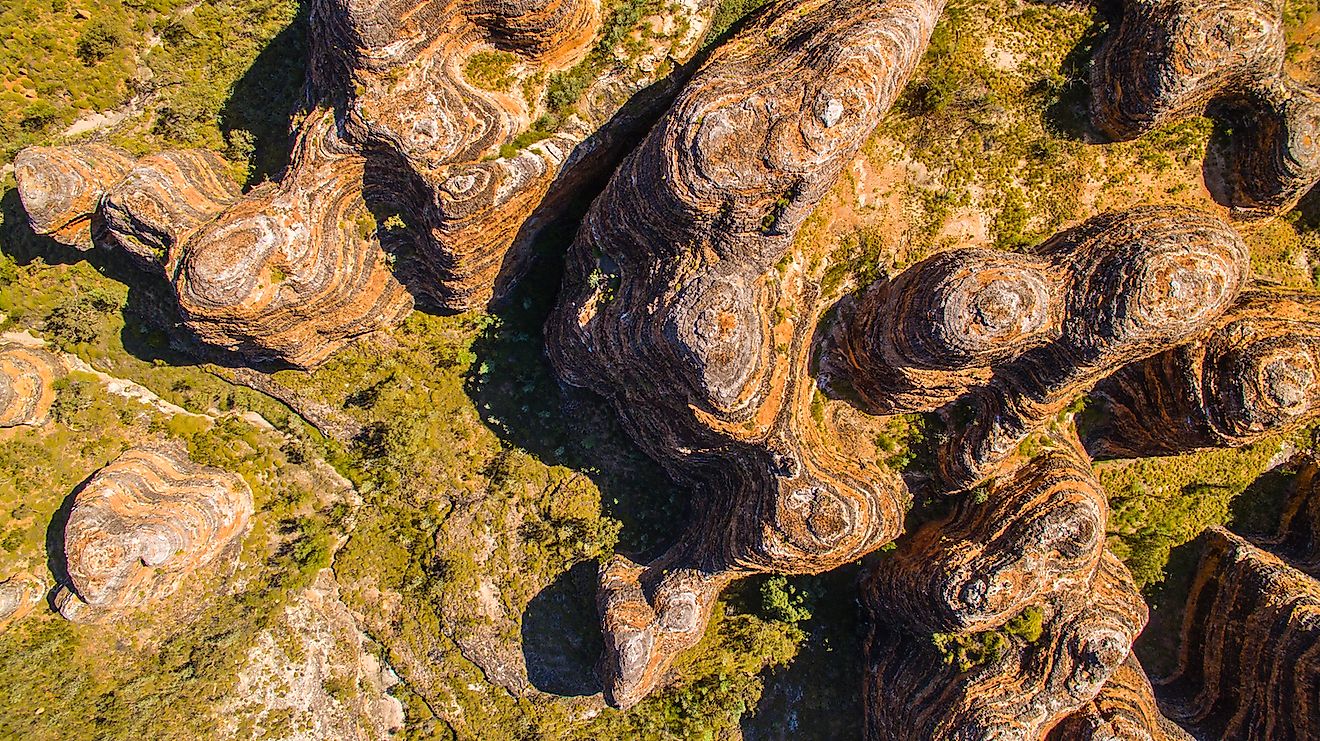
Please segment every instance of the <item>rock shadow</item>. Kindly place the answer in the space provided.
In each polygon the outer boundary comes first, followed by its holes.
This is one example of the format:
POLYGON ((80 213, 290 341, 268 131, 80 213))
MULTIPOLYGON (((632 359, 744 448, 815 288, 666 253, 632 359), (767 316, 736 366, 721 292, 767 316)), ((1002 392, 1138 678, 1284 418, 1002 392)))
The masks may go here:
POLYGON ((792 577, 792 583, 802 592, 813 595, 812 616, 798 625, 806 634, 798 653, 788 665, 766 671, 764 691, 756 707, 742 717, 741 728, 745 741, 854 741, 863 738, 863 688, 865 665, 862 649, 867 633, 862 609, 857 596, 857 581, 861 568, 854 564, 818 576, 792 577))
POLYGON ((1102 41, 1121 16, 1121 9, 1117 0, 1099 0, 1089 3, 1080 3, 1070 0, 1031 0, 1037 4, 1063 6, 1091 5, 1094 11, 1091 22, 1076 45, 1065 55, 1058 70, 1058 83, 1041 82, 1049 88, 1032 91, 1047 96, 1048 102, 1042 115, 1047 128, 1061 138, 1088 143, 1099 143, 1108 139, 1092 127, 1089 110, 1091 95, 1089 76, 1091 60, 1102 41))
POLYGON ((58 612, 54 602, 55 595, 60 586, 67 586, 72 583, 68 572, 67 559, 64 549, 65 531, 76 497, 81 493, 96 473, 92 473, 78 483, 66 497, 53 515, 46 531, 45 544, 47 559, 47 567, 54 581, 46 596, 49 608, 54 612, 58 612))
POLYGON ((595 670, 595 665, 603 649, 603 642, 598 628, 595 604, 596 586, 596 564, 588 561, 577 564, 539 592, 528 604, 522 616, 521 641, 528 679, 537 690, 562 697, 578 697, 600 694, 603 688, 595 670))
POLYGON ((309 5, 302 2, 293 20, 270 40, 235 84, 219 112, 219 124, 229 146, 229 154, 247 154, 249 172, 245 186, 250 187, 266 180, 278 179, 289 162, 293 140, 291 122, 295 111, 306 108, 306 76, 309 63, 308 29, 309 25, 309 5))

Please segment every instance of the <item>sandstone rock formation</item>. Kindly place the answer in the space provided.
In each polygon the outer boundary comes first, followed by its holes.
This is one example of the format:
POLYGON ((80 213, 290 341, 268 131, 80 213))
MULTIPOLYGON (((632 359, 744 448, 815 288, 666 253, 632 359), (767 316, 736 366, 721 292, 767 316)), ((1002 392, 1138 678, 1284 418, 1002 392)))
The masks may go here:
POLYGON ((1266 551, 1221 528, 1213 528, 1204 535, 1206 549, 1191 587, 1184 615, 1178 668, 1171 676, 1156 682, 1164 712, 1199 737, 1233 739, 1308 739, 1320 736, 1320 715, 1314 706, 1320 693, 1320 660, 1316 659, 1320 638, 1320 583, 1266 551))
POLYGON ((66 373, 64 363, 57 357, 42 349, 18 344, 0 344, 0 428, 22 425, 40 425, 48 421, 55 396, 54 382, 66 373))
POLYGON ((14 170, 19 193, 33 231, 70 246, 86 249, 92 246, 91 221, 99 199, 110 186, 124 177, 132 165, 132 156, 119 148, 97 144, 56 147, 30 147, 19 152, 14 161, 14 170))
POLYGON ((1263 544, 1272 552, 1287 560, 1287 562, 1314 577, 1320 578, 1320 464, 1312 458, 1302 463, 1296 475, 1293 489, 1283 508, 1277 533, 1274 538, 1263 544))
POLYGON ((1291 430, 1320 415, 1320 297, 1310 292, 1250 291, 1201 338, 1123 369, 1096 388, 1101 411, 1096 427, 1087 433, 1088 450, 1099 457, 1135 457, 1176 454, 1211 447, 1233 447, 1247 444, 1271 434, 1291 430))
POLYGON ((167 445, 131 449, 92 476, 75 495, 65 530, 63 544, 69 583, 60 585, 54 601, 62 614, 70 620, 91 622, 109 619, 174 593, 185 577, 227 554, 234 555, 252 514, 252 494, 241 476, 190 462, 182 447, 167 445))
POLYGON ((1133 139, 1155 128, 1203 113, 1209 105, 1215 115, 1226 113, 1239 122, 1232 136, 1224 181, 1226 202, 1241 216, 1268 216, 1288 210, 1320 180, 1320 93, 1286 77, 1284 70, 1283 0, 1123 0, 1121 22, 1099 47, 1091 68, 1092 122, 1099 131, 1115 140, 1133 139))
POLYGON ((1144 207, 1100 216, 1060 234, 1026 256, 964 249, 938 254, 873 288, 841 322, 827 365, 831 374, 847 380, 869 411, 884 413, 931 410, 958 398, 953 435, 940 454, 942 473, 955 488, 973 486, 989 477, 1023 441, 1059 415, 1076 398, 1119 367, 1174 346, 1201 331, 1233 303, 1247 278, 1250 256, 1241 238, 1226 224, 1204 213, 1179 207, 1144 207))
POLYGON ((240 189, 230 176, 226 162, 216 153, 203 150, 175 150, 148 156, 138 160, 122 179, 107 189, 104 195, 101 210, 108 234, 119 247, 140 260, 146 269, 172 278, 183 241, 239 199, 240 189))
POLYGON ((26 615, 41 602, 47 592, 47 585, 38 577, 26 572, 22 572, 0 582, 0 632, 4 631, 26 615))
POLYGON ((1033 642, 1012 633, 1001 633, 983 662, 964 670, 946 659, 928 636, 922 637, 904 630, 900 613, 890 613, 871 591, 864 592, 871 610, 884 617, 874 621, 867 645, 867 672, 864 698, 868 739, 954 739, 1041 738, 1058 722, 1098 696, 1106 682, 1128 658, 1132 642, 1145 624, 1147 612, 1125 567, 1111 554, 1106 553, 1087 588, 1063 592, 1043 604, 1043 629, 1033 642))
POLYGON ((693 521, 670 551, 645 567, 619 557, 602 569, 600 603, 606 638, 606 698, 623 708, 636 702, 659 682, 675 653, 699 641, 715 595, 732 577, 753 572, 819 572, 848 562, 896 537, 909 496, 896 475, 856 454, 856 442, 809 414, 815 384, 807 374, 812 329, 821 310, 813 280, 791 256, 793 235, 899 94, 924 49, 943 4, 938 0, 780 2, 770 4, 738 36, 715 51, 594 203, 570 251, 563 293, 547 327, 549 353, 562 379, 608 395, 633 438, 674 476, 698 492, 693 521))
POLYGON ((1026 608, 1057 592, 1086 591, 1103 554, 1108 508, 1105 496, 1084 454, 1066 439, 1052 439, 1052 447, 989 486, 978 496, 964 496, 949 514, 922 524, 868 574, 866 589, 871 599, 907 624, 926 633, 983 631, 1000 627, 1026 608))
POLYGON ((1051 741, 1191 741, 1192 737, 1160 712, 1150 681, 1134 655, 1129 655, 1128 659, 1113 673, 1097 697, 1054 727, 1047 737, 1051 741))
POLYGON ((83 231, 93 217, 105 221, 111 240, 175 284, 186 325, 204 341, 249 357, 307 367, 321 362, 350 338, 400 322, 414 305, 379 243, 386 226, 403 252, 418 251, 430 274, 412 284, 449 310, 481 307, 527 269, 534 233, 558 205, 547 201, 550 185, 570 167, 573 182, 560 184, 555 199, 568 199, 571 185, 608 165, 620 141, 674 87, 666 82, 628 113, 615 116, 629 99, 696 52, 709 20, 712 4, 695 0, 663 6, 638 51, 632 38, 616 29, 592 45, 602 21, 597 0, 546 0, 513 3, 440 0, 380 4, 355 0, 325 0, 312 6, 312 71, 292 162, 283 178, 242 195, 225 177, 219 157, 195 151, 162 153, 132 164, 122 153, 98 146, 29 150, 20 160, 20 185, 34 228, 44 233, 83 231), (549 85, 554 73, 581 61, 590 50, 577 104, 549 85))
POLYGON ((413 307, 412 298, 395 277, 370 225, 374 223, 360 192, 365 161, 341 140, 331 113, 325 112, 305 124, 296 143, 290 172, 279 183, 260 186, 191 235, 178 262, 175 284, 180 309, 188 327, 204 341, 249 357, 266 357, 306 368, 320 363, 348 339, 400 322, 413 307))

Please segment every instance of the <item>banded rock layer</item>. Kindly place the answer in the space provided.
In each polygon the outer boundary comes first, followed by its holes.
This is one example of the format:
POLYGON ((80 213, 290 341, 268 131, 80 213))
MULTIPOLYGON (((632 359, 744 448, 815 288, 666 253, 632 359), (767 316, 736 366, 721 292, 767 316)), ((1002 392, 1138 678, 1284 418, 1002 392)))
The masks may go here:
POLYGON ((911 626, 928 633, 978 631, 998 628, 1032 605, 1058 592, 1083 591, 1089 586, 1103 554, 1108 509, 1105 495, 1082 452, 1066 440, 1053 440, 1054 445, 1008 475, 995 480, 982 497, 963 497, 949 515, 924 523, 870 571, 864 588, 870 599, 911 626))
POLYGON ((130 449, 91 477, 76 494, 64 532, 63 547, 69 581, 58 588, 54 602, 64 617, 81 623, 110 619, 174 593, 184 578, 228 553, 234 555, 252 515, 252 492, 239 475, 192 463, 181 448, 173 445, 130 449))
POLYGON ((773 266, 789 257, 799 227, 897 97, 925 48, 943 4, 938 0, 778 1, 766 7, 738 36, 715 51, 594 203, 569 253, 563 293, 546 327, 549 353, 562 379, 607 395, 633 438, 674 477, 698 492, 693 521, 671 550, 645 567, 619 558, 603 569, 600 604, 606 639, 605 676, 609 701, 624 708, 639 700, 659 682, 675 653, 699 641, 715 595, 732 577, 760 571, 810 573, 837 567, 895 538, 909 497, 899 478, 854 451, 857 442, 809 415, 814 383, 807 374, 810 339, 819 311, 816 288, 798 265, 780 274, 773 266), (792 309, 781 322, 776 309, 792 309))
POLYGON ((1096 217, 1047 241, 1032 254, 1018 255, 975 249, 941 253, 872 288, 850 313, 845 311, 826 363, 832 374, 847 379, 870 412, 888 413, 930 410, 958 399, 957 420, 952 438, 940 451, 941 472, 955 488, 970 487, 990 477, 1025 439, 1059 416, 1072 401, 1122 366, 1175 346, 1207 328, 1237 297, 1249 274, 1249 253, 1239 234, 1211 215, 1180 207, 1144 207, 1096 217))
POLYGON ((1210 447, 1235 447, 1249 444, 1271 434, 1293 430, 1320 414, 1320 298, 1307 292, 1250 291, 1201 338, 1120 370, 1096 389, 1103 413, 1099 422, 1087 435, 1088 450, 1099 457, 1137 457, 1178 454, 1210 447))
POLYGON ((573 181, 559 184, 556 199, 567 199, 577 182, 608 166, 631 132, 673 89, 669 82, 646 94, 633 112, 616 117, 624 102, 696 52, 709 21, 711 5, 697 0, 663 6, 638 52, 630 35, 593 48, 595 76, 576 106, 545 119, 548 74, 582 60, 602 23, 597 0, 422 0, 381 3, 370 0, 320 0, 312 4, 312 72, 292 161, 281 180, 241 195, 223 174, 223 162, 212 153, 165 152, 133 163, 123 152, 99 145, 28 150, 19 159, 19 184, 34 230, 83 241, 93 218, 105 221, 108 241, 125 249, 146 267, 174 282, 186 324, 205 342, 257 359, 305 367, 316 365, 353 337, 399 323, 414 305, 379 244, 378 217, 399 234, 391 239, 419 252, 429 272, 411 285, 450 310, 481 307, 527 269, 534 233, 562 204, 546 200, 552 184, 573 164, 573 181))
POLYGON ((103 193, 114 183, 122 179, 132 166, 132 156, 119 148, 98 144, 63 147, 29 147, 19 152, 14 161, 14 171, 18 190, 33 231, 67 245, 86 250, 92 246, 91 222, 93 214, 103 193))
POLYGON ((1097 697, 1054 727, 1047 737, 1050 741, 1191 741, 1193 737, 1159 711, 1151 683, 1134 655, 1129 655, 1128 659, 1113 673, 1097 697))
POLYGON ((31 612, 33 608, 40 604, 47 591, 46 583, 38 577, 26 572, 21 572, 0 583, 0 634, 31 612))
POLYGON ((62 359, 42 349, 16 344, 0 344, 0 428, 22 425, 41 425, 48 421, 55 396, 54 383, 67 372, 62 359))
MULTIPOLYGON (((613 48, 592 43, 604 20, 598 0, 422 0, 382 3, 365 0, 322 0, 313 4, 313 78, 322 89, 344 90, 348 97, 343 112, 346 139, 359 148, 379 175, 366 185, 375 198, 401 211, 410 225, 422 233, 418 246, 432 282, 425 290, 443 307, 457 311, 481 307, 502 295, 529 266, 531 236, 558 204, 547 202, 552 184, 569 170, 604 171, 619 143, 610 139, 616 123, 624 130, 648 113, 640 110, 618 115, 625 102, 695 54, 707 28, 713 4, 699 0, 664 5, 656 11, 640 48, 626 49, 634 37, 610 38, 613 48), (582 60, 590 52, 603 61, 591 62, 598 71, 571 110, 550 109, 547 82, 553 73, 582 60), (481 64, 503 59, 504 79, 482 80, 481 64)), ((553 200, 570 196, 571 183, 559 183, 553 200)), ((673 90, 664 82, 654 96, 661 101, 673 90)))
POLYGON ((867 738, 878 740, 915 739, 1040 739, 1063 719, 1097 698, 1105 685, 1129 657, 1131 644, 1146 622, 1147 612, 1125 567, 1112 554, 1106 553, 1087 588, 1059 593, 1056 599, 1043 603, 1043 631, 1034 641, 1004 633, 999 653, 965 671, 946 660, 928 637, 922 638, 903 629, 901 613, 890 613, 872 592, 865 592, 869 608, 877 615, 866 647, 867 671, 864 698, 867 738))
POLYGON ((1224 181, 1226 202, 1242 217, 1267 216, 1288 210, 1320 180, 1320 93, 1287 77, 1284 70, 1283 0, 1123 0, 1121 22, 1099 47, 1091 69, 1091 120, 1097 129, 1114 140, 1130 140, 1159 127, 1201 114, 1210 106, 1212 114, 1226 113, 1238 123, 1231 137, 1224 181))
POLYGON ((1230 739, 1312 739, 1320 735, 1320 713, 1316 712, 1316 698, 1320 696, 1320 583, 1266 551, 1221 528, 1211 528, 1205 535, 1206 549, 1191 587, 1184 616, 1177 671, 1157 684, 1164 712, 1199 737, 1230 739))
MULTIPOLYGON (((308 117, 295 144, 291 173, 277 184, 264 184, 242 197, 218 154, 196 150, 169 151, 145 157, 124 170, 119 180, 98 182, 93 202, 107 244, 125 251, 147 270, 172 282, 186 327, 206 343, 249 357, 306 367, 318 364, 351 338, 398 323, 413 309, 413 299, 394 275, 373 230, 374 221, 361 194, 365 161, 341 140, 332 115, 322 110, 308 117)), ((76 148, 53 149, 43 154, 45 166, 58 171, 83 154, 76 148)))

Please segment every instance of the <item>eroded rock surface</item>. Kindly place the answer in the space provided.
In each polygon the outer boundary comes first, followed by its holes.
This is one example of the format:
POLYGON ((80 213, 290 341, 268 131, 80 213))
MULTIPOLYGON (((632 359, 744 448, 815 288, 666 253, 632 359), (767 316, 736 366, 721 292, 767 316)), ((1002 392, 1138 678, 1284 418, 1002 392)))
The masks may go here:
POLYGON ((1164 711, 1199 737, 1234 739, 1311 739, 1320 734, 1320 716, 1315 709, 1316 696, 1320 696, 1320 660, 1316 659, 1320 638, 1320 582, 1227 530, 1212 527, 1204 536, 1206 549, 1191 587, 1184 615, 1177 671, 1157 684, 1164 711))
POLYGON ((67 245, 86 250, 92 246, 91 219, 100 198, 109 187, 123 178, 132 166, 133 157, 121 149, 101 144, 89 144, 64 147, 30 147, 19 152, 14 161, 14 170, 19 193, 33 231, 67 245))
POLYGON ((966 670, 945 659, 928 634, 920 635, 905 630, 900 612, 890 613, 875 593, 864 591, 869 606, 877 614, 867 646, 867 672, 864 698, 867 736, 873 739, 960 739, 1041 738, 1058 722, 1098 696, 1107 681, 1128 658, 1132 642, 1146 623, 1147 612, 1125 567, 1111 554, 1105 554, 1086 588, 1060 592, 1038 605, 1044 614, 1041 633, 1033 642, 1012 633, 1002 633, 998 653, 966 670))
POLYGON ((79 622, 109 619, 174 593, 184 578, 227 554, 234 556, 252 515, 252 492, 239 475, 192 463, 182 447, 167 445, 130 449, 94 475, 76 492, 64 532, 63 547, 69 583, 61 585, 54 602, 65 617, 79 622))
POLYGON ((1293 430, 1320 414, 1320 298, 1310 292, 1250 291, 1201 338, 1121 370, 1097 388, 1100 414, 1093 429, 1086 434, 1090 451, 1100 457, 1135 457, 1176 454, 1212 447, 1234 447, 1248 444, 1268 435, 1293 430))
POLYGON ((855 441, 840 438, 808 413, 815 384, 807 374, 810 337, 820 310, 815 287, 799 266, 775 270, 781 260, 792 262, 792 240, 799 227, 897 97, 923 51, 942 7, 940 0, 824 3, 782 1, 771 4, 733 40, 716 50, 593 205, 570 252, 563 294, 546 328, 551 358, 564 380, 608 395, 632 436, 676 478, 699 492, 693 521, 675 546, 653 564, 640 565, 618 558, 603 568, 600 604, 606 637, 606 696, 619 707, 634 704, 659 682, 675 653, 699 641, 715 596, 732 577, 760 571, 810 573, 837 567, 891 540, 899 533, 908 496, 897 476, 855 454, 855 441), (776 320, 778 307, 794 309, 776 320))
POLYGON ((597 0, 552 0, 513 3, 434 0, 394 3, 325 0, 312 6, 312 70, 292 161, 283 178, 240 195, 217 155, 200 152, 165 152, 133 163, 124 153, 98 145, 27 150, 18 160, 19 184, 34 230, 85 243, 90 221, 105 222, 108 242, 124 248, 148 269, 174 281, 185 323, 204 341, 248 357, 306 367, 319 363, 351 338, 398 323, 413 308, 413 298, 394 275, 395 254, 419 253, 425 274, 409 284, 448 310, 482 307, 527 269, 534 234, 572 195, 572 188, 609 165, 627 138, 674 89, 669 80, 648 91, 625 115, 619 111, 635 94, 671 72, 697 50, 710 19, 710 2, 680 2, 659 8, 639 48, 627 33, 596 42, 602 14, 597 0), (577 105, 547 99, 551 74, 583 60, 589 51, 594 55, 577 105), (551 199, 551 184, 564 175, 551 199))
POLYGON ((38 577, 26 572, 22 572, 0 582, 0 632, 2 632, 31 612, 45 597, 48 585, 38 577))
POLYGON ((939 254, 872 288, 842 321, 827 364, 833 374, 847 380, 869 410, 884 413, 930 410, 957 399, 953 436, 940 452, 941 472, 955 488, 970 487, 990 477, 1023 441, 1060 415, 1072 401, 1122 366, 1174 346, 1206 329, 1234 302, 1249 276, 1249 252, 1235 230, 1211 215, 1180 207, 1144 207, 1100 216, 1059 234, 1026 256, 967 249, 939 254))
POLYGON ((40 348, 10 343, 0 344, 0 428, 22 425, 40 425, 49 420, 55 397, 54 383, 67 372, 65 365, 58 357, 40 348))
POLYGON ((1113 673, 1097 697, 1054 727, 1047 737, 1050 741, 1191 741, 1193 737, 1160 712, 1150 681, 1134 655, 1129 655, 1128 659, 1113 673))
POLYGON ((1237 122, 1229 142, 1224 199, 1240 216, 1268 216, 1288 210, 1320 180, 1320 93, 1286 76, 1283 68, 1286 46, 1283 27, 1284 0, 1122 0, 1122 19, 1101 45, 1091 67, 1092 125, 1115 141, 1133 139, 1156 128, 1204 113, 1209 105, 1213 115, 1227 114, 1237 122))
POLYGON ((1090 463, 1072 441, 1053 439, 1053 446, 975 495, 962 498, 949 515, 924 523, 902 542, 899 549, 880 560, 867 577, 866 590, 874 602, 912 626, 928 633, 977 631, 998 628, 1030 606, 1055 593, 1086 590, 1102 557, 1108 509, 1104 492, 1090 469, 1090 463))
POLYGON ((145 157, 137 161, 124 178, 108 188, 103 197, 102 212, 107 232, 117 245, 141 261, 145 268, 171 278, 184 240, 239 199, 241 190, 231 177, 227 163, 217 153, 195 149, 168 151, 145 157))

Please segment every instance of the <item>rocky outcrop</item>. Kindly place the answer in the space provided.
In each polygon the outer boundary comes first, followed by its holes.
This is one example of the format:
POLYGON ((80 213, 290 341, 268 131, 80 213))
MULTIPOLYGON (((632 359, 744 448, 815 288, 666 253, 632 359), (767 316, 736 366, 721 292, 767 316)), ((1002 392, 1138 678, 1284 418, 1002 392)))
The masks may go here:
POLYGON ((89 144, 64 147, 30 147, 19 152, 14 161, 14 169, 18 190, 33 231, 67 245, 87 250, 92 244, 92 216, 100 198, 109 187, 124 177, 134 162, 130 154, 118 148, 99 144, 89 144))
POLYGON ((826 357, 830 382, 847 384, 870 412, 881 414, 932 411, 962 396, 969 388, 990 382, 992 367, 1058 339, 1063 319, 1063 273, 1046 257, 979 248, 966 248, 943 251, 909 268, 891 280, 880 281, 868 289, 856 305, 842 304, 834 342, 835 351, 826 357))
POLYGON ((603 18, 595 0, 549 0, 517 3, 434 0, 380 4, 353 0, 324 0, 312 4, 312 71, 292 162, 281 180, 240 195, 217 155, 194 151, 161 153, 133 163, 121 152, 98 146, 28 150, 19 162, 19 184, 35 230, 60 235, 81 230, 94 218, 107 226, 107 239, 174 283, 186 325, 204 341, 247 357, 305 367, 316 365, 353 337, 396 324, 413 308, 413 298, 394 275, 394 257, 418 253, 426 270, 409 285, 449 310, 482 307, 528 268, 532 238, 583 180, 605 170, 675 86, 670 80, 646 92, 626 114, 623 105, 696 52, 709 20, 710 2, 666 4, 650 18, 641 45, 619 27, 597 40, 603 18), (551 74, 580 62, 566 77, 551 74))
POLYGON ((1130 140, 1161 126, 1203 113, 1209 105, 1215 115, 1226 114, 1236 121, 1225 168, 1223 200, 1241 217, 1268 216, 1288 210, 1320 180, 1320 142, 1315 134, 1320 123, 1320 94, 1284 75, 1283 0, 1123 0, 1121 22, 1099 47, 1091 69, 1092 125, 1113 140, 1130 140))
POLYGON ((1047 737, 1048 741, 1191 741, 1192 737, 1160 712, 1150 681, 1134 655, 1129 655, 1128 659, 1113 673, 1097 697, 1054 727, 1047 737))
POLYGON ((1229 140, 1221 177, 1225 180, 1228 203, 1238 215, 1249 217, 1263 217, 1287 211, 1320 182, 1320 90, 1282 76, 1256 88, 1249 99, 1250 105, 1238 104, 1235 117, 1237 123, 1229 140))
POLYGON ((53 384, 67 372, 64 363, 56 356, 39 348, 16 344, 0 344, 0 428, 22 425, 42 425, 49 419, 56 392, 53 384))
POLYGON ((104 195, 101 210, 107 231, 118 247, 140 260, 146 269, 172 278, 183 241, 239 199, 240 189, 229 174, 229 166, 217 153, 202 150, 175 150, 148 156, 138 160, 124 178, 108 188, 104 195))
POLYGON ((596 39, 597 30, 616 22, 593 0, 537 0, 514 2, 429 0, 407 4, 382 4, 345 0, 327 0, 313 4, 313 27, 318 30, 314 68, 324 87, 348 90, 345 132, 382 169, 381 183, 371 183, 423 233, 419 246, 434 283, 427 292, 451 311, 475 308, 502 294, 529 266, 531 238, 546 214, 547 198, 558 199, 571 183, 557 183, 557 195, 548 193, 558 178, 590 159, 610 160, 611 128, 628 128, 641 111, 619 112, 624 103, 695 53, 706 28, 712 3, 696 1, 671 4, 656 10, 640 47, 626 48, 633 40, 624 28, 611 28, 605 38, 596 39), (547 85, 552 72, 575 65, 567 87, 547 85))
POLYGON ((856 436, 839 435, 828 413, 811 414, 815 383, 808 375, 810 340, 820 310, 816 287, 791 249, 796 231, 894 101, 924 50, 943 3, 938 0, 773 2, 735 38, 715 51, 594 203, 569 253, 563 293, 547 325, 548 351, 563 380, 607 395, 634 439, 675 477, 697 492, 693 520, 678 543, 656 561, 643 566, 618 558, 603 568, 600 604, 606 637, 605 676, 608 700, 626 708, 659 683, 674 654, 700 639, 714 596, 732 577, 760 571, 802 573, 828 570, 876 548, 898 535, 909 496, 897 476, 858 453, 856 436))
POLYGON ((1300 464, 1292 489, 1281 514, 1277 534, 1265 544, 1270 550, 1313 577, 1320 578, 1320 464, 1311 457, 1300 464))
POLYGON ((412 310, 413 299, 393 274, 385 253, 380 249, 375 223, 361 193, 365 161, 341 140, 330 112, 322 112, 305 126, 295 146, 293 163, 284 180, 257 188, 190 236, 178 264, 174 283, 185 324, 205 342, 250 357, 269 358, 305 368, 318 364, 351 338, 398 323, 412 310))
POLYGON ((1104 492, 1097 481, 1084 454, 1064 438, 1050 440, 1053 447, 973 495, 963 497, 948 514, 922 524, 868 574, 865 589, 873 601, 915 629, 926 633, 979 631, 998 628, 1030 606, 1057 592, 1082 591, 1088 587, 1102 556, 1108 509, 1104 492))
POLYGON ((870 289, 852 312, 844 311, 826 366, 831 376, 847 381, 868 411, 887 413, 930 410, 957 398, 953 436, 940 452, 941 472, 955 488, 970 487, 990 477, 1023 441, 1059 416, 1070 403, 1116 369, 1169 348, 1206 329, 1236 299, 1247 278, 1250 254, 1237 232, 1209 214, 1178 207, 1145 207, 1102 215, 1058 235, 1027 256, 966 249, 939 254, 870 289))
POLYGON ((90 622, 110 619, 176 592, 184 578, 227 554, 234 557, 252 514, 252 494, 245 481, 235 474, 192 463, 182 448, 170 445, 130 449, 91 477, 75 494, 63 537, 63 553, 67 565, 68 583, 60 585, 54 601, 60 612, 71 621, 90 622))
MULTIPOLYGON (((400 322, 413 307, 412 298, 395 276, 379 244, 375 221, 361 194, 366 161, 342 141, 330 112, 310 114, 296 143, 291 173, 277 184, 264 184, 241 198, 218 155, 197 150, 171 151, 145 157, 124 171, 118 181, 99 183, 103 190, 94 200, 106 243, 129 254, 147 270, 172 280, 185 326, 205 343, 252 358, 306 367, 318 364, 351 338, 400 322)), ((45 151, 43 163, 57 171, 71 168, 83 150, 68 148, 45 151)))
POLYGON ((1182 624, 1182 639, 1176 672, 1156 683, 1164 712, 1199 737, 1231 739, 1310 739, 1320 735, 1320 716, 1314 709, 1320 687, 1320 664, 1315 647, 1320 646, 1320 582, 1245 540, 1221 528, 1211 528, 1203 537, 1206 549, 1191 586, 1182 624))
POLYGON ((1320 297, 1306 292, 1250 291, 1201 338, 1125 368, 1097 387, 1098 414, 1093 428, 1087 431, 1087 448, 1098 457, 1136 457, 1177 454, 1212 447, 1234 447, 1248 444, 1272 434, 1290 431, 1320 415, 1320 297))
POLYGON ((1125 566, 1103 548, 1108 511, 1105 496, 1075 435, 1049 437, 1046 448, 1032 458, 1014 457, 1012 471, 975 492, 963 493, 948 514, 925 522, 864 573, 861 590, 872 619, 866 686, 867 734, 872 739, 929 738, 1040 738, 1058 722, 1094 700, 1127 656, 1148 615, 1125 566))
POLYGON ((904 628, 900 612, 891 613, 875 592, 864 591, 869 606, 880 618, 875 621, 866 647, 867 671, 864 695, 868 739, 944 739, 1041 738, 1056 724, 1099 696, 1103 687, 1128 658, 1132 642, 1145 624, 1147 612, 1124 565, 1107 552, 1086 589, 1065 591, 1041 603, 1041 631, 1036 637, 1009 632, 966 634, 964 640, 984 648, 980 663, 962 667, 939 649, 929 635, 919 636, 904 628))
POLYGON ((42 600, 46 595, 47 585, 38 577, 26 572, 22 572, 0 582, 0 632, 4 631, 31 612, 42 600))

